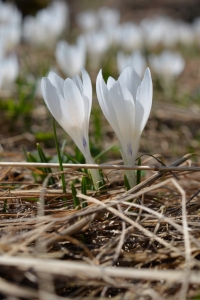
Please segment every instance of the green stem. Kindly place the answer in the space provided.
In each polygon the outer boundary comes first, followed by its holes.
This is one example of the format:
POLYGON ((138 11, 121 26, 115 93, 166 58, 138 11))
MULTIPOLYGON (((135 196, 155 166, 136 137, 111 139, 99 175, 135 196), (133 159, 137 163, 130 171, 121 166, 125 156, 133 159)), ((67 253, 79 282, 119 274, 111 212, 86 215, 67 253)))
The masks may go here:
MULTIPOLYGON (((96 169, 89 169, 89 171, 90 173, 94 184, 95 190, 98 190, 99 186, 99 183, 101 179, 100 176, 99 171, 96 169)), ((88 164, 95 164, 95 163, 94 159, 90 156, 91 157, 85 157, 87 165, 88 164)))
MULTIPOLYGON (((59 168, 62 173, 64 169, 63 170, 62 160, 59 147, 56 131, 55 119, 53 117, 53 122, 54 138, 56 147, 59 163, 59 168)), ((61 174, 61 178, 62 182, 63 193, 66 194, 66 185, 65 178, 64 174, 61 174)), ((66 198, 63 199, 66 201, 66 198)))

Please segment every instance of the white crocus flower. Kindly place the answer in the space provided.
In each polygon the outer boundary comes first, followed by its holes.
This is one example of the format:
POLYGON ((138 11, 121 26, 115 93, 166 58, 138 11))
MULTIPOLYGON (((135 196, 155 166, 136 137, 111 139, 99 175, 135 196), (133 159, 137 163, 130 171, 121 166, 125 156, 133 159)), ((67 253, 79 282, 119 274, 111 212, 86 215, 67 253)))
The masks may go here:
POLYGON ((110 41, 110 47, 111 45, 119 47, 121 42, 121 24, 119 24, 115 26, 106 26, 104 27, 104 31, 106 32, 109 37, 110 41))
POLYGON ((19 74, 19 65, 17 57, 15 54, 12 54, 7 57, 3 58, 0 59, 0 89, 10 89, 10 86, 14 83, 17 78, 19 74))
POLYGON ((136 50, 138 51, 133 51, 131 55, 126 55, 122 52, 118 52, 117 55, 117 62, 118 72, 121 73, 125 67, 129 65, 130 66, 134 69, 139 76, 142 77, 144 73, 146 66, 146 61, 144 57, 141 52, 142 51, 136 50))
POLYGON ((85 39, 86 43, 87 51, 89 55, 89 59, 92 69, 97 69, 99 66, 101 60, 106 51, 108 50, 111 44, 111 40, 110 36, 107 31, 101 30, 96 31, 90 32, 85 35, 85 39))
MULTIPOLYGON (((98 101, 105 116, 119 139, 121 146, 121 154, 125 164, 130 165, 135 165, 135 161, 137 157, 139 146, 140 137, 148 119, 150 113, 152 102, 152 82, 150 70, 147 68, 142 81, 132 67, 127 66, 116 81, 110 76, 106 85, 102 76, 102 71, 99 72, 97 79, 96 85, 98 101)), ((136 184, 135 173, 134 171, 126 171, 126 175, 129 182, 130 186, 134 186, 136 184)))
POLYGON ((105 7, 101 7, 103 8, 99 9, 98 14, 100 21, 103 27, 111 26, 112 27, 118 25, 118 24, 120 20, 120 11, 118 9, 114 9, 105 7))
POLYGON ((200 43, 200 17, 197 17, 192 24, 192 25, 194 36, 195 44, 196 42, 198 46, 200 43))
POLYGON ((85 66, 86 56, 86 51, 85 42, 84 38, 80 36, 77 40, 77 44, 75 45, 70 45, 65 41, 63 40, 58 42, 56 48, 56 54, 55 52, 57 62, 60 68, 66 76, 70 76, 71 77, 77 74, 80 74, 81 68, 85 66))
POLYGON ((21 29, 20 25, 8 24, 9 25, 4 25, 0 26, 0 40, 3 45, 5 52, 7 52, 11 51, 20 43, 21 37, 21 29))
POLYGON ((1 60, 4 56, 5 58, 6 53, 5 48, 5 46, 3 42, 1 42, 0 45, 0 58, 1 60))
POLYGON ((53 47, 57 40, 65 29, 69 22, 68 13, 68 8, 65 2, 59 1, 54 1, 51 5, 46 8, 39 11, 38 12, 35 17, 31 16, 25 16, 23 24, 23 36, 25 41, 33 45, 40 46, 44 46, 53 47))
POLYGON ((1 45, 1 49, 3 45, 5 55, 7 54, 6 53, 11 51, 19 44, 21 37, 21 28, 22 16, 20 12, 15 6, 10 3, 5 3, 0 0, 0 42, 2 46, 1 45))
POLYGON ((187 46, 191 46, 194 43, 195 39, 195 34, 192 25, 188 23, 179 21, 181 22, 178 23, 179 40, 180 44, 187 46))
POLYGON ((143 45, 143 33, 140 27, 137 25, 131 22, 125 22, 127 23, 123 23, 120 27, 120 37, 119 42, 121 47, 127 51, 132 51, 136 49, 140 49, 143 45))
POLYGON ((157 17, 150 19, 149 18, 141 20, 141 28, 144 30, 145 40, 146 45, 150 47, 155 47, 159 45, 160 44, 166 47, 172 47, 178 43, 179 36, 178 29, 178 24, 173 20, 169 17, 157 16, 157 17))
POLYGON ((20 25, 22 20, 22 15, 20 11, 13 5, 10 3, 5 3, 1 1, 0 2, 0 23, 3 24, 7 24, 20 25))
POLYGON ((76 21, 78 25, 84 32, 88 32, 94 30, 98 27, 98 17, 96 12, 91 10, 87 10, 78 14, 76 18, 76 21))
POLYGON ((168 82, 172 81, 175 77, 179 76, 183 70, 185 66, 185 62, 184 59, 181 54, 177 53, 175 53, 165 50, 159 55, 153 55, 149 56, 149 62, 151 67, 157 75, 161 76, 164 81, 168 82))
MULTIPOLYGON (((92 164, 95 162, 91 156, 89 145, 89 139, 88 135, 90 114, 91 110, 92 102, 92 87, 90 78, 87 72, 82 68, 82 81, 78 75, 74 76, 72 79, 68 78, 64 80, 53 72, 49 73, 48 77, 43 77, 41 86, 43 97, 48 108, 53 116, 63 129, 68 133, 84 156, 87 163, 92 164)), ((97 187, 99 179, 98 171, 93 169, 94 170, 90 170, 95 186, 97 187)))

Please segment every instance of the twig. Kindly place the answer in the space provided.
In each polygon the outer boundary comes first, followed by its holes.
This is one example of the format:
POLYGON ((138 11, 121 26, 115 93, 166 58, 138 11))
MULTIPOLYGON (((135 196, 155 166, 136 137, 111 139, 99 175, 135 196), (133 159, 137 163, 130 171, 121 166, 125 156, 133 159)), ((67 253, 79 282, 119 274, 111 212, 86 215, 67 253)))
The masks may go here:
MULTIPOLYGON (((17 267, 21 269, 28 270, 31 268, 37 272, 49 273, 53 275, 57 275, 69 277, 78 277, 82 278, 95 279, 93 278, 104 280, 105 276, 112 278, 117 278, 138 279, 154 281, 157 280, 165 280, 169 282, 179 282, 183 279, 183 275, 184 275, 182 270, 166 270, 150 269, 146 268, 142 269, 129 268, 117 267, 116 268, 110 267, 104 267, 86 264, 79 261, 78 262, 53 260, 51 259, 44 259, 21 257, 14 257, 0 256, 0 266, 8 266, 17 267)), ((193 284, 200 284, 200 271, 191 271, 190 275, 189 282, 193 284)))

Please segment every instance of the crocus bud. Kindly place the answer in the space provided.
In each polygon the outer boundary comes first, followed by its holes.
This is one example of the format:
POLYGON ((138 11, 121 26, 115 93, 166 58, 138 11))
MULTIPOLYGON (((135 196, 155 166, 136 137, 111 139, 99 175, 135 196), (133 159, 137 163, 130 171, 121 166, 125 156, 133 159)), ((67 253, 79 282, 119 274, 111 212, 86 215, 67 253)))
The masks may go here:
MULTIPOLYGON (((92 103, 92 87, 90 78, 87 72, 82 68, 82 81, 78 75, 74 76, 72 79, 68 78, 64 80, 53 72, 49 73, 48 77, 43 77, 41 86, 43 97, 48 108, 53 116, 63 129, 68 133, 84 156, 87 163, 90 164, 95 163, 90 153, 88 132, 90 115, 92 103)), ((96 187, 98 186, 99 176, 97 170, 92 169, 94 170, 90 170, 94 183, 96 187)))
MULTIPOLYGON (((152 95, 153 91, 152 86, 152 82, 150 70, 147 68, 142 81, 132 67, 127 66, 116 81, 111 77, 108 78, 107 85, 104 81, 102 75, 102 71, 99 72, 97 79, 96 85, 98 101, 105 116, 119 139, 121 147, 121 154, 125 164, 132 165, 134 166, 138 151, 140 138, 149 116, 152 103, 152 95)), ((136 184, 135 171, 125 171, 126 175, 130 185, 132 187, 136 184)))

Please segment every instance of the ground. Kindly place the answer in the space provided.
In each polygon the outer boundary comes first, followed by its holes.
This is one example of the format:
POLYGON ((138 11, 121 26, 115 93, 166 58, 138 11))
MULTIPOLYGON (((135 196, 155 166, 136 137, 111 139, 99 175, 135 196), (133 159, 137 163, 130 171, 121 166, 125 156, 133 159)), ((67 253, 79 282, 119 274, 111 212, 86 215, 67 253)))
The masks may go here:
MULTIPOLYGON (((14 166, 16 162, 59 162, 53 136, 52 118, 46 108, 43 99, 36 96, 34 83, 30 79, 30 73, 37 78, 46 75, 50 65, 55 65, 53 49, 38 49, 22 44, 17 49, 20 65, 20 76, 13 91, 0 91, 0 128, 1 162, 14 162, 11 166, 1 167, 0 174, 0 252, 0 299, 88 299, 143 300, 156 299, 200 299, 200 228, 199 215, 200 211, 199 192, 200 100, 199 84, 200 80, 199 56, 200 46, 196 43, 188 48, 180 45, 173 49, 181 52, 186 62, 184 72, 174 81, 172 90, 165 91, 153 74, 154 95, 151 114, 141 138, 139 153, 142 166, 152 166, 138 173, 138 185, 129 191, 125 185, 120 153, 117 138, 100 111, 95 94, 95 84, 97 72, 91 72, 93 87, 93 106, 90 128, 91 152, 95 156, 106 149, 112 148, 99 158, 98 164, 111 164, 111 169, 103 169, 104 179, 103 185, 99 191, 92 189, 86 168, 74 166, 65 170, 66 192, 62 189, 61 174, 57 168, 25 167, 14 166), (158 167, 171 166, 166 170, 158 167), (185 169, 172 169, 179 166, 185 169), (45 180, 47 173, 49 178, 45 180)), ((141 17, 153 15, 153 11, 168 14, 173 17, 191 21, 199 14, 198 1, 191 1, 183 5, 183 1, 162 1, 162 6, 156 1, 125 1, 108 1, 109 6, 117 5, 122 10, 122 19, 139 21, 141 17)), ((83 158, 61 127, 56 124, 59 147, 63 148, 65 163, 84 163, 83 158)), ((105 77, 109 74, 118 78, 115 60, 116 48, 111 48, 101 63, 105 77)), ((68 1, 72 14, 72 25, 75 21, 75 13, 88 7, 88 1, 68 1)), ((73 40, 77 33, 76 29, 63 37, 69 37, 73 40)), ((98 7, 99 3, 94 1, 93 8, 98 7)))

